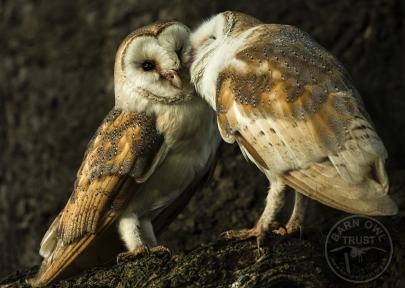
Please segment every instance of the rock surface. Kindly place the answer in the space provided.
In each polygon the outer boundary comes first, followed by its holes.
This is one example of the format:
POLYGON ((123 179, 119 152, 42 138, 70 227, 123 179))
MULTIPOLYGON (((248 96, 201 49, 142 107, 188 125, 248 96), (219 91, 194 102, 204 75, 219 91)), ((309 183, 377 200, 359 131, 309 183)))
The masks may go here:
MULTIPOLYGON (((322 247, 319 242, 286 237, 271 237, 258 249, 255 241, 218 240, 198 247, 184 253, 173 255, 166 253, 145 254, 137 259, 128 261, 118 264, 112 264, 91 269, 76 277, 56 282, 51 286, 57 288, 90 287, 160 287, 224 287, 240 288, 244 287, 299 288, 319 288, 326 287, 330 288, 345 287, 371 288, 378 287, 400 287, 401 283, 392 279, 395 274, 393 266, 376 281, 356 285, 343 281, 332 273, 327 266, 322 247)), ((26 288, 30 287, 25 280, 33 275, 35 267, 15 274, 0 282, 0 287, 4 284, 10 285, 4 287, 26 288)))
MULTIPOLYGON (((313 288, 330 287, 328 288, 347 287, 348 283, 338 278, 329 271, 321 248, 317 245, 308 241, 291 238, 272 238, 258 250, 255 241, 228 241, 222 240, 200 246, 187 253, 173 256, 166 254, 153 254, 116 265, 100 267, 87 271, 78 277, 58 282, 51 286, 56 288, 91 287, 181 287, 230 287, 235 288, 246 287, 299 288, 297 287, 313 288)), ((8 287, 23 288, 31 287, 25 283, 25 277, 33 271, 28 270, 0 282, 0 284, 13 283, 8 287), (14 282, 15 278, 20 279, 14 282)), ((389 280, 389 274, 387 272, 375 282, 355 286, 350 283, 349 287, 390 287, 385 285, 389 280)))

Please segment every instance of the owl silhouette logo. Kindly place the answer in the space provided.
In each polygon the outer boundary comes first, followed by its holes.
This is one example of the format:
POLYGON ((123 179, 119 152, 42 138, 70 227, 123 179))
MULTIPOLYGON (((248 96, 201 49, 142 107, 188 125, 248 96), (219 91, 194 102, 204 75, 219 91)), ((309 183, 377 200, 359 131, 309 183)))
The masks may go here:
POLYGON ((354 283, 362 283, 369 282, 381 276, 388 267, 391 261, 393 250, 392 240, 388 231, 382 223, 370 217, 357 215, 344 218, 334 225, 327 235, 325 246, 325 254, 328 265, 335 274, 346 281, 354 283))

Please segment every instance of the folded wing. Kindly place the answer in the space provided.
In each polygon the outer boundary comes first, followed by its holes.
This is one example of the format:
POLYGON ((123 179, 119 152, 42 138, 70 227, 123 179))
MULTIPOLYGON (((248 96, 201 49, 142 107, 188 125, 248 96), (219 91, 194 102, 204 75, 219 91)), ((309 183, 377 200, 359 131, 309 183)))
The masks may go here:
POLYGON ((105 119, 93 138, 90 142, 76 180, 73 192, 64 209, 56 218, 45 235, 41 244, 40 253, 45 258, 36 277, 30 281, 33 286, 44 286, 59 275, 92 241, 112 224, 141 184, 136 183, 145 181, 145 175, 151 175, 156 167, 156 163, 161 161, 160 157, 166 154, 161 152, 165 147, 162 136, 158 134, 155 128, 155 119, 142 113, 126 112, 119 110, 112 110, 105 119))
POLYGON ((397 213, 397 207, 387 194, 388 190, 388 180, 384 167, 384 163, 387 153, 369 118, 357 91, 353 86, 347 73, 338 61, 324 49, 313 41, 308 35, 294 27, 281 25, 260 25, 252 36, 251 42, 236 55, 236 61, 222 72, 217 83, 217 102, 218 122, 222 137, 229 142, 237 141, 248 158, 266 173, 276 175, 286 175, 283 180, 298 191, 323 203, 348 212, 375 215, 388 215, 397 213))

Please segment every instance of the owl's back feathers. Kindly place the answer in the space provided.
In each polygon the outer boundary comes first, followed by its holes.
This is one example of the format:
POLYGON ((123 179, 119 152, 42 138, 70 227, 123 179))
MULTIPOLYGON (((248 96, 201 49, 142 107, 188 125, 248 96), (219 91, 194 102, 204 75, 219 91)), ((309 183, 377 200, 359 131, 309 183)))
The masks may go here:
POLYGON ((283 176, 286 182, 298 191, 323 203, 348 212, 375 215, 394 215, 398 209, 388 195, 388 181, 384 168, 384 163, 387 153, 365 110, 359 94, 343 66, 328 52, 314 41, 305 33, 292 26, 262 24, 252 29, 244 44, 236 53, 235 60, 220 73, 217 82, 217 103, 218 122, 222 137, 229 142, 237 140, 252 161, 267 174, 283 176))

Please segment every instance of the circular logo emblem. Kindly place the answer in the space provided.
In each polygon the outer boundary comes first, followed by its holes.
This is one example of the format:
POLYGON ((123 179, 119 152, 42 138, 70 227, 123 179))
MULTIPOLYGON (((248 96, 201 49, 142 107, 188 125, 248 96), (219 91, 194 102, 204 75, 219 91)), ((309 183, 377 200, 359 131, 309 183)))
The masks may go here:
POLYGON ((356 215, 344 218, 334 225, 327 235, 325 246, 325 254, 327 262, 334 273, 341 278, 349 282, 356 283, 363 283, 371 281, 377 278, 386 270, 390 263, 393 252, 393 247, 391 238, 388 231, 382 223, 370 217, 356 215))

